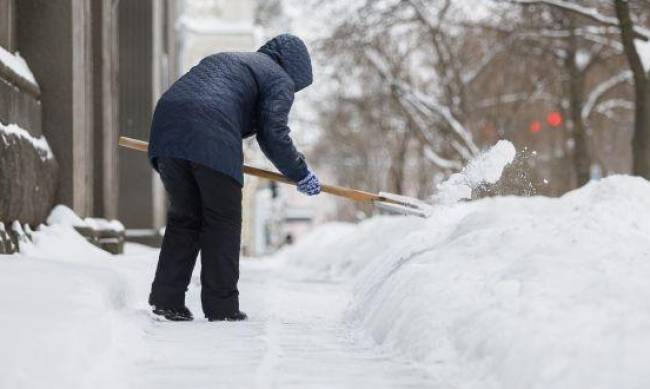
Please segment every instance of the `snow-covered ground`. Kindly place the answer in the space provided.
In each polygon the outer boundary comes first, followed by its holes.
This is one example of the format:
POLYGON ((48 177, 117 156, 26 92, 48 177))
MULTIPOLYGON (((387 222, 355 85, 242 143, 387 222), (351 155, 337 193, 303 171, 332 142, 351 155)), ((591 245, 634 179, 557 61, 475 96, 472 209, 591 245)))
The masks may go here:
MULTIPOLYGON (((430 219, 379 217, 357 225, 327 224, 272 258, 242 261, 241 304, 252 320, 244 323, 209 323, 201 319, 188 323, 155 322, 147 311, 146 300, 157 251, 129 244, 126 255, 110 256, 89 245, 68 226, 54 225, 35 233, 35 242, 18 255, 0 257, 0 388, 171 387, 214 387, 422 388, 650 388, 650 239, 650 184, 643 179, 618 176, 602 180, 558 199, 504 197, 436 206, 430 219)), ((198 283, 195 278, 187 295, 190 308, 200 317, 198 283)))
POLYGON ((488 388, 650 388, 650 257, 650 183, 642 179, 618 176, 592 183, 559 199, 504 197, 438 207, 428 220, 377 218, 355 227, 334 226, 318 231, 284 254, 290 262, 317 275, 327 274, 334 279, 348 279, 355 284, 355 294, 347 317, 366 332, 383 350, 397 352, 426 368, 441 387, 488 388), (318 248, 319 256, 309 255, 310 243, 318 248))

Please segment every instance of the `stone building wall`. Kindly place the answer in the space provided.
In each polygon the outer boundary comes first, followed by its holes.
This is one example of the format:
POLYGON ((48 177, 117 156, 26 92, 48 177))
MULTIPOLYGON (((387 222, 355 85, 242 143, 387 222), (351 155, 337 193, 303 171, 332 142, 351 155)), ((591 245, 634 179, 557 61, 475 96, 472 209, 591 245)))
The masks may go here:
POLYGON ((36 225, 43 222, 47 216, 54 202, 57 185, 57 163, 43 134, 42 119, 41 91, 30 70, 21 57, 15 56, 16 44, 16 8, 13 0, 0 0, 0 49, 2 53, 0 60, 0 221, 8 225, 15 221, 36 225))
POLYGON ((165 200, 161 186, 143 154, 118 150, 117 139, 122 134, 147 139, 150 119, 156 99, 179 75, 178 42, 176 31, 180 0, 0 0, 0 54, 11 59, 16 51, 24 58, 37 82, 29 82, 0 61, 0 123, 8 134, 0 137, 0 220, 6 226, 17 220, 23 223, 37 224, 43 222, 54 204, 65 204, 80 216, 123 219, 127 228, 155 230, 164 223, 165 200))

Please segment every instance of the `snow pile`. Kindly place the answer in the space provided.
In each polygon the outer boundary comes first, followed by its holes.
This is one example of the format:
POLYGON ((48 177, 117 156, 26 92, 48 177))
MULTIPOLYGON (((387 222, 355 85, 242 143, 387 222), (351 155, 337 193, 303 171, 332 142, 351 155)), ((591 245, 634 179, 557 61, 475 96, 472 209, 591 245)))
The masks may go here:
POLYGON ((107 230, 116 231, 120 232, 125 230, 124 225, 120 221, 116 220, 110 220, 99 218, 85 218, 84 223, 94 230, 107 230))
POLYGON ((438 207, 430 219, 398 218, 367 222, 357 227, 333 228, 317 246, 318 256, 307 255, 320 231, 293 247, 290 259, 298 266, 331 272, 325 261, 355 277, 356 294, 349 316, 377 343, 387 350, 395 351, 426 366, 439 381, 441 387, 485 388, 650 388, 650 276, 650 218, 643 216, 650 213, 650 183, 640 178, 619 176, 592 183, 559 199, 500 197, 438 207), (356 259, 358 255, 366 256, 360 269, 343 265, 356 259))
POLYGON ((81 227, 90 228, 94 230, 109 230, 121 232, 125 229, 123 224, 117 220, 109 220, 97 218, 88 218, 82 219, 77 215, 68 207, 64 205, 57 205, 52 210, 47 219, 47 223, 50 225, 61 225, 73 227, 81 227))
POLYGON ((500 140, 496 145, 476 157, 460 172, 452 175, 445 181, 439 185, 438 192, 434 197, 434 202, 441 204, 451 204, 464 199, 471 199, 472 190, 477 188, 484 184, 492 184, 497 182, 501 177, 504 168, 513 161, 516 155, 516 150, 513 144, 506 140, 500 140))
POLYGON ((63 225, 75 227, 85 227, 86 225, 82 219, 71 209, 64 205, 56 205, 52 210, 46 221, 50 225, 58 224, 63 225))
POLYGON ((15 124, 11 124, 5 125, 0 122, 0 136, 5 144, 9 146, 9 137, 14 136, 27 141, 32 145, 39 155, 42 161, 54 158, 52 151, 45 137, 43 136, 35 137, 26 130, 15 124))
POLYGON ((304 275, 306 269, 312 277, 324 277, 335 280, 349 278, 358 274, 373 258, 379 252, 389 249, 392 244, 415 230, 422 228, 425 219, 417 217, 407 217, 399 218, 387 216, 383 216, 369 219, 357 225, 345 223, 335 223, 327 224, 316 229, 301 239, 299 244, 290 246, 276 255, 290 263, 289 270, 295 269, 297 275, 304 275), (377 236, 390 237, 385 239, 376 239, 377 236))
POLYGON ((110 255, 96 248, 68 226, 57 225, 41 228, 33 234, 34 242, 21 245, 22 254, 0 256, 0 321, 2 328, 0 339, 4 352, 0 353, 0 388, 86 388, 90 387, 111 388, 123 387, 128 378, 125 374, 133 358, 140 354, 142 330, 149 319, 126 309, 143 297, 134 298, 127 280, 113 268, 116 260, 109 261, 110 255))
POLYGON ((34 76, 25 60, 21 57, 19 53, 12 54, 0 46, 0 62, 6 66, 10 69, 17 75, 36 86, 38 85, 34 76))

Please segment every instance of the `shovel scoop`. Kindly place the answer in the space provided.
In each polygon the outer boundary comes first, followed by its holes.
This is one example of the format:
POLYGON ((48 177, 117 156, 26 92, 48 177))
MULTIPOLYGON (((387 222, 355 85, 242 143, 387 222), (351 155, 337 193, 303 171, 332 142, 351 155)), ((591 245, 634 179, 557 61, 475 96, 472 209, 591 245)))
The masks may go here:
MULTIPOLYGON (((396 214, 416 216, 425 218, 429 216, 431 212, 431 206, 418 200, 409 197, 388 193, 382 192, 378 194, 334 185, 322 184, 321 191, 329 194, 360 202, 371 203, 388 212, 396 214)), ((295 186, 297 184, 281 174, 255 167, 244 165, 243 168, 244 173, 250 175, 295 186)), ((147 152, 148 148, 148 142, 122 136, 118 142, 120 146, 139 151, 147 152)))

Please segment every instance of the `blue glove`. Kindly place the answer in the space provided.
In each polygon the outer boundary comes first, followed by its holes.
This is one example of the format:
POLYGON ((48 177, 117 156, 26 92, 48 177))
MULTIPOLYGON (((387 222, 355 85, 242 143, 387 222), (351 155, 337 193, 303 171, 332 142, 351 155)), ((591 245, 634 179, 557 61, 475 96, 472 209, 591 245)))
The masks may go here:
POLYGON ((317 177, 311 172, 309 172, 308 175, 297 183, 297 190, 302 193, 311 196, 316 195, 320 193, 321 189, 320 183, 317 177))

